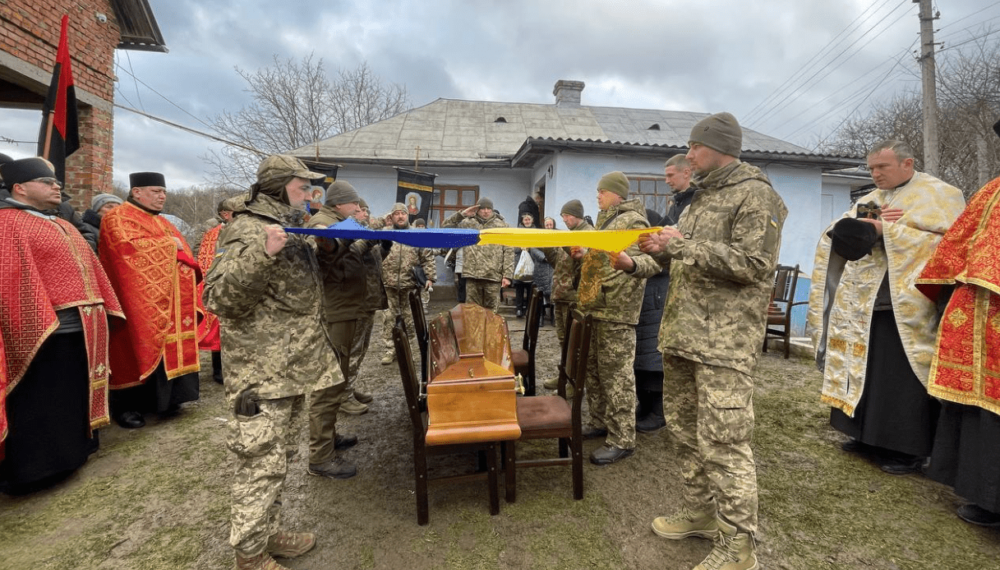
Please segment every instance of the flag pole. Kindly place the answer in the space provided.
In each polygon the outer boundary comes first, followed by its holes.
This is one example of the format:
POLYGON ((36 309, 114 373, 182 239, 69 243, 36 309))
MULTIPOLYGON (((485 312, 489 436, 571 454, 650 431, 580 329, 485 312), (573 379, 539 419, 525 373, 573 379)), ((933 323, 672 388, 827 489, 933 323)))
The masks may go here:
POLYGON ((50 110, 48 119, 46 122, 46 134, 43 148, 42 157, 48 160, 49 157, 52 133, 54 126, 54 120, 55 112, 50 110))

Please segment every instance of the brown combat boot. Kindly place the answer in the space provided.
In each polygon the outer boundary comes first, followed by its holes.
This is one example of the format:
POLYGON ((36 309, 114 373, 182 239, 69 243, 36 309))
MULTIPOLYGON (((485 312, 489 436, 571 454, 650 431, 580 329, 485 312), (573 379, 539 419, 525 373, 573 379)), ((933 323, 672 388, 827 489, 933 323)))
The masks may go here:
POLYGON ((739 531, 737 527, 730 524, 719 516, 717 523, 719 528, 713 549, 702 563, 695 567, 694 570, 758 570, 759 566, 756 556, 754 539, 750 534, 739 531))
POLYGON ((291 570, 286 567, 279 564, 265 551, 255 556, 249 557, 245 557, 236 552, 236 570, 291 570))
POLYGON ((266 551, 274 557, 293 558, 303 555, 314 547, 316 543, 315 535, 312 533, 297 533, 280 530, 270 537, 267 544, 266 551))

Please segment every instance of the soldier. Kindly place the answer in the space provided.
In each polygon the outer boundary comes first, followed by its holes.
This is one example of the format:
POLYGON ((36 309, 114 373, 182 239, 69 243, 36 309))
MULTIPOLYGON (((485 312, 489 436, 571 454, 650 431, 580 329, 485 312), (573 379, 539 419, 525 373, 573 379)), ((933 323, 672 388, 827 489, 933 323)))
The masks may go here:
MULTIPOLYGON (((351 352, 347 382, 353 387, 354 399, 363 404, 369 404, 373 399, 372 395, 361 391, 355 383, 362 363, 370 345, 376 312, 389 308, 382 277, 382 264, 384 257, 388 253, 391 242, 387 241, 369 250, 362 256, 366 286, 364 300, 357 309, 358 320, 354 342, 351 352)), ((370 210, 366 202, 362 198, 359 202, 360 208, 354 218, 363 226, 369 226, 370 210)))
POLYGON ((300 235, 287 235, 282 226, 301 227, 305 204, 310 195, 310 180, 324 176, 308 170, 296 157, 275 154, 262 161, 245 212, 238 212, 218 244, 217 258, 206 280, 204 295, 207 308, 219 317, 223 331, 222 354, 226 377, 227 406, 234 412, 230 421, 229 446, 236 456, 230 535, 238 570, 283 570, 271 556, 294 557, 309 551, 316 544, 313 533, 294 533, 278 529, 278 518, 288 461, 297 453, 297 424, 305 394, 345 383, 321 317, 322 281, 313 241, 300 235))
POLYGON ((640 247, 663 264, 672 262, 670 288, 661 323, 659 348, 663 356, 663 406, 667 426, 677 446, 685 487, 683 508, 672 516, 653 520, 654 533, 673 540, 693 536, 716 539, 714 550, 696 569, 756 570, 757 566, 753 536, 757 529, 757 488, 754 462, 750 444, 754 420, 752 403, 753 375, 763 342, 767 310, 779 251, 781 231, 788 210, 760 169, 740 161, 742 131, 734 116, 724 112, 704 118, 692 128, 687 156, 699 181, 699 188, 676 228, 669 227, 640 239, 640 247))
MULTIPOLYGON (((658 273, 662 268, 634 244, 616 255, 607 252, 574 246, 571 251, 572 258, 581 260, 578 295, 580 310, 593 316, 594 324, 585 382, 592 425, 584 434, 585 438, 607 436, 605 444, 591 453, 590 462, 599 465, 607 465, 633 455, 635 444, 635 379, 633 366, 636 349, 635 327, 638 321, 646 278, 658 273)), ((597 199, 600 210, 596 225, 598 230, 624 230, 649 227, 640 198, 628 200, 629 181, 623 173, 616 171, 603 176, 597 185, 597 199)))
MULTIPOLYGON (((336 357, 345 380, 350 377, 349 370, 351 352, 357 332, 358 309, 366 294, 366 283, 362 258, 375 244, 369 240, 321 239, 317 239, 317 255, 323 280, 324 302, 323 306, 324 324, 336 351, 336 357)), ((347 381, 313 393, 310 398, 309 421, 310 429, 309 474, 334 478, 347 478, 356 474, 356 468, 345 460, 331 461, 337 450, 349 448, 358 443, 355 435, 338 434, 336 427, 338 412, 342 410, 352 415, 360 415, 368 411, 367 405, 351 399, 353 390, 347 381)), ((337 224, 355 215, 360 208, 360 197, 351 184, 342 180, 336 180, 327 188, 325 202, 321 209, 310 218, 307 228, 325 228, 337 224)))
MULTIPOLYGON (((548 263, 553 266, 552 288, 551 299, 555 306, 556 330, 561 349, 563 347, 566 322, 570 306, 577 301, 576 281, 579 270, 579 261, 570 256, 570 248, 544 248, 548 263)), ((561 217, 567 228, 571 231, 589 231, 594 229, 592 225, 586 221, 582 203, 575 199, 569 201, 562 207, 561 217)), ((543 385, 546 389, 554 390, 558 388, 558 375, 545 381, 543 385)))
MULTIPOLYGON (((510 286, 514 268, 513 248, 497 245, 476 245, 466 247, 463 251, 463 276, 466 281, 467 302, 477 304, 495 312, 499 310, 500 290, 510 286)), ((501 228, 508 227, 502 216, 494 211, 492 201, 485 197, 480 199, 476 205, 454 214, 442 224, 443 228, 465 228, 474 229, 501 228)))
MULTIPOLYGON (((398 243, 393 245, 382 263, 382 275, 388 301, 388 312, 383 327, 383 342, 386 352, 381 361, 383 365, 390 365, 396 358, 392 336, 392 330, 395 317, 401 314, 404 318, 408 332, 414 340, 415 330, 411 311, 409 307, 408 292, 418 288, 413 269, 418 266, 423 269, 427 279, 424 288, 431 288, 436 280, 436 267, 432 250, 414 247, 398 243)), ((397 202, 388 216, 394 230, 409 230, 409 224, 406 206, 397 202)))

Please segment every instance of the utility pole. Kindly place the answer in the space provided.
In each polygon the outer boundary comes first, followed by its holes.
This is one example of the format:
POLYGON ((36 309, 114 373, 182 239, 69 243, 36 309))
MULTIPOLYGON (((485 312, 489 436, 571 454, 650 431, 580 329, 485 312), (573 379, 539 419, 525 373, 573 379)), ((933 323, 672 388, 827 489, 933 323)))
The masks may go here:
POLYGON ((931 0, 913 0, 914 4, 919 2, 920 37, 922 49, 920 58, 922 81, 923 144, 924 156, 924 171, 937 177, 939 169, 939 152, 936 93, 935 49, 933 24, 940 14, 932 14, 932 7, 931 0))

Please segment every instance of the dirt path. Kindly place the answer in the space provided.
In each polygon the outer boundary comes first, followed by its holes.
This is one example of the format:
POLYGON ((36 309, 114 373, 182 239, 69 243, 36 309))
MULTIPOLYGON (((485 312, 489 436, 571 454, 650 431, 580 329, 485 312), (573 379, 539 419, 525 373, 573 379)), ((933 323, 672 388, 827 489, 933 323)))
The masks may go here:
MULTIPOLYGON (((527 469, 518 473, 518 502, 501 505, 501 515, 489 517, 485 483, 430 486, 430 525, 416 525, 411 439, 396 367, 379 365, 380 350, 376 343, 363 366, 361 384, 376 396, 369 413, 359 417, 342 416, 342 431, 356 433, 362 441, 346 455, 358 465, 359 476, 342 482, 305 475, 305 431, 298 460, 292 464, 284 501, 285 526, 317 531, 320 545, 303 559, 285 563, 292 569, 366 569, 693 568, 711 548, 710 542, 696 539, 674 542, 658 539, 648 528, 653 517, 673 511, 681 485, 666 432, 639 436, 637 454, 623 463, 603 468, 585 465, 586 499, 573 502, 569 468, 527 469)), ((948 489, 918 476, 890 477, 862 459, 846 456, 836 444, 841 440, 827 425, 828 410, 817 402, 821 377, 809 363, 771 356, 766 354, 757 373, 755 449, 761 498, 759 549, 762 567, 772 569, 859 568, 874 569, 995 568, 1000 557, 1000 531, 979 529, 961 522, 952 514, 959 501, 948 489)), ((145 429, 129 431, 112 426, 101 431, 101 448, 77 474, 53 488, 27 497, 0 496, 0 569, 124 569, 232 568, 232 556, 228 544, 228 487, 231 465, 226 449, 222 389, 203 374, 201 401, 186 406, 181 416, 161 423, 152 417, 145 429)), ((557 355, 554 328, 544 327, 540 336, 540 381, 555 370, 557 355)), ((553 452, 554 442, 519 446, 520 457, 553 452)), ((524 322, 510 319, 514 339, 524 322)), ((444 468, 466 468, 459 460, 443 463, 444 468)), ((587 453, 602 442, 592 440, 584 445, 587 453)))

